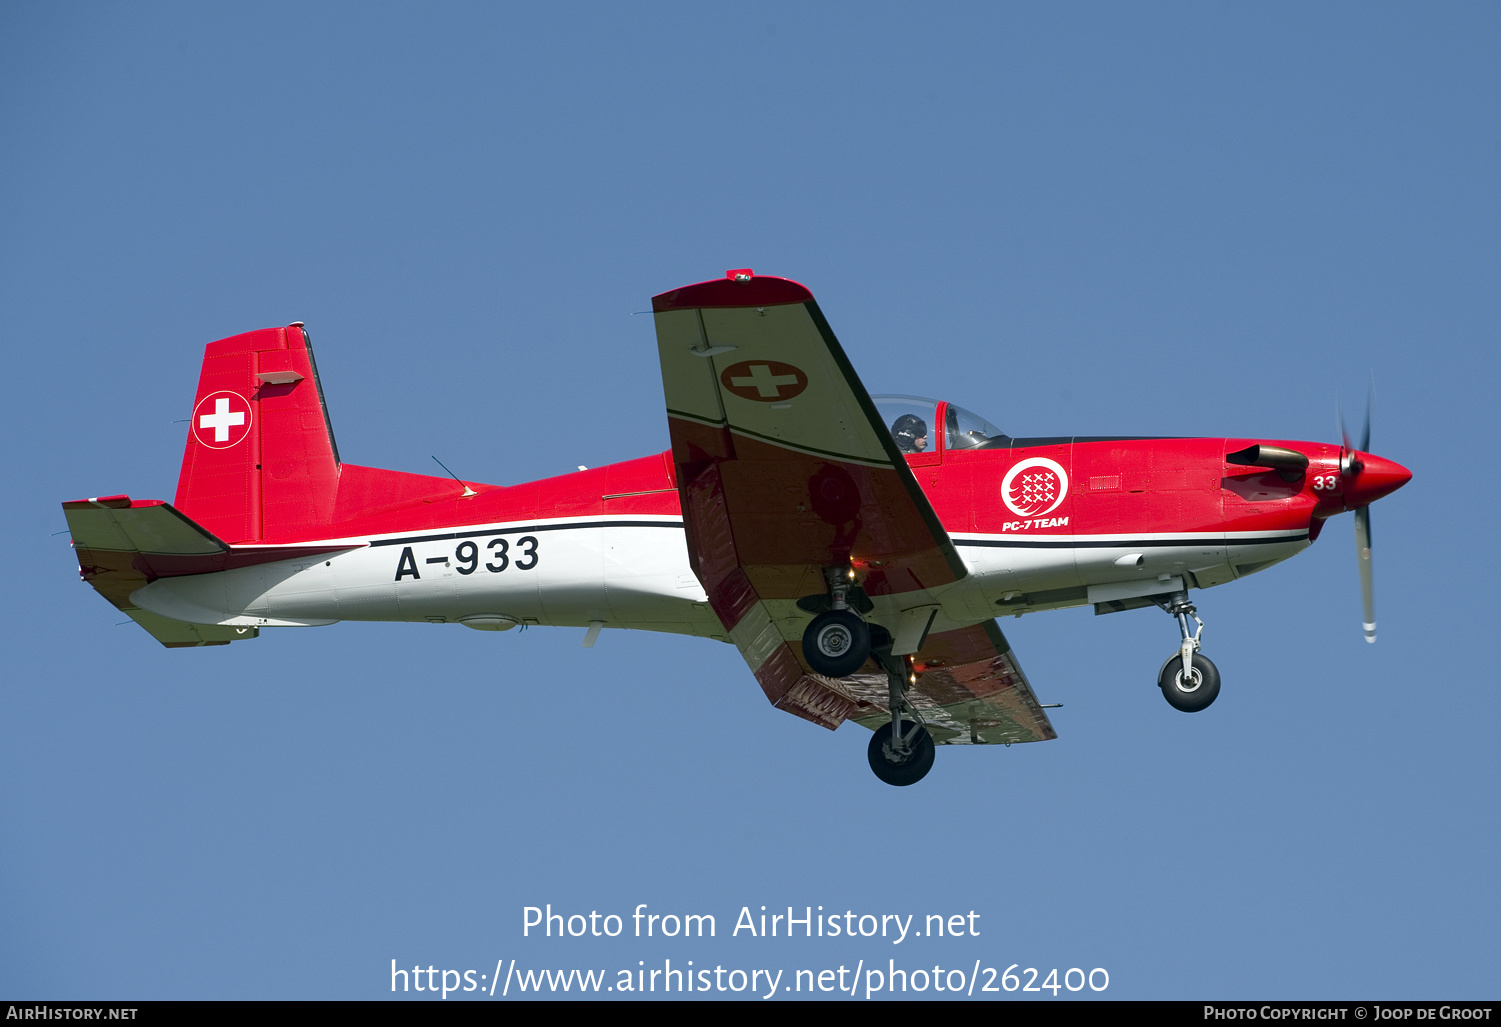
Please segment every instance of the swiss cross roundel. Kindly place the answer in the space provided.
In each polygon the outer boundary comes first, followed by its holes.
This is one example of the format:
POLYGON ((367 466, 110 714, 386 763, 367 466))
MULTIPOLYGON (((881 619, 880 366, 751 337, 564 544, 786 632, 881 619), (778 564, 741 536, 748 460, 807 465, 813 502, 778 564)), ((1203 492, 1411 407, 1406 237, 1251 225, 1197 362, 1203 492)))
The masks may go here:
POLYGON ((220 449, 230 448, 241 441, 249 434, 252 421, 251 406, 245 398, 232 391, 219 391, 203 397, 196 406, 191 421, 191 429, 198 442, 211 448, 220 449))
POLYGON ((1062 466, 1051 459, 1037 457, 1023 460, 1012 467, 1003 478, 1001 485, 1002 498, 1006 506, 1019 517, 1030 518, 1045 515, 1058 507, 1066 496, 1068 485, 1067 475, 1062 466))
POLYGON ((808 378, 805 372, 793 365, 773 360, 749 360, 732 364, 721 373, 720 380, 725 389, 742 398, 758 402, 773 402, 789 400, 800 394, 807 388, 808 378))

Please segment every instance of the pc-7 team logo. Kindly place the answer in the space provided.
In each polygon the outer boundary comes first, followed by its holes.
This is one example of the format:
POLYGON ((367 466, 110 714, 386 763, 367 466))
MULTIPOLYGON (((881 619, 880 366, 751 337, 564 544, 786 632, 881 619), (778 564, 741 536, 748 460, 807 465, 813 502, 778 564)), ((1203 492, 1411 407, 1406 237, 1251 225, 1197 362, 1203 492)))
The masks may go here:
POLYGON ((1057 508, 1064 501, 1068 486, 1067 474, 1062 466, 1051 459, 1036 457, 1018 462, 1006 473, 1001 484, 1002 497, 1006 506, 1020 518, 1035 518, 1043 516, 1057 508))
POLYGON ((198 442, 210 448, 225 449, 232 447, 245 438, 249 433, 252 421, 251 407, 247 400, 234 391, 219 391, 206 396, 196 404, 191 421, 191 429, 198 442))

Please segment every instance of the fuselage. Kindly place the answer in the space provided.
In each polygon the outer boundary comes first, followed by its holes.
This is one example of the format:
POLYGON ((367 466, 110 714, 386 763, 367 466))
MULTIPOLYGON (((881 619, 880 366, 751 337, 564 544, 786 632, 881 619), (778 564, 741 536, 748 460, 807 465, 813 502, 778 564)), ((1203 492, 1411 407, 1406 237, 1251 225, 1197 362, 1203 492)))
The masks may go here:
MULTIPOLYGON (((263 539, 336 550, 213 573, 159 578, 133 595, 140 608, 192 623, 262 626, 323 624, 346 620, 460 623, 493 630, 526 625, 600 625, 728 638, 689 563, 671 453, 666 453, 515 486, 490 486, 344 465, 338 487, 387 497, 385 510, 331 525, 316 538, 263 539)), ((1261 440, 1226 438, 1077 438, 1007 439, 978 448, 947 448, 940 436, 932 450, 908 455, 907 461, 970 572, 943 597, 944 614, 953 622, 1090 604, 1101 612, 1147 605, 1154 594, 1223 584, 1295 555, 1316 539, 1324 518, 1350 507, 1340 463, 1352 455, 1333 444, 1276 441, 1309 457, 1307 469, 1298 475, 1226 462, 1226 456, 1261 440)))
POLYGON ((535 625, 586 627, 585 647, 606 627, 698 635, 734 644, 772 706, 831 730, 850 720, 873 730, 866 757, 881 781, 907 786, 928 772, 936 745, 1009 744, 1058 737, 995 617, 1090 604, 1098 614, 1158 605, 1177 620, 1181 644, 1157 676, 1166 702, 1187 713, 1207 708, 1220 688, 1190 591, 1223 584, 1294 556, 1315 540, 1327 516, 1354 508, 1367 642, 1375 639, 1366 506, 1411 478, 1405 468, 1346 446, 1242 438, 1012 437, 972 411, 925 397, 868 394, 807 288, 791 281, 739 269, 652 298, 670 451, 511 487, 348 465, 340 460, 307 334, 301 323, 225 338, 206 345, 174 503, 115 495, 64 502, 82 579, 166 647, 213 646, 257 637, 260 627, 324 625, 344 620, 427 622, 500 632, 535 625))

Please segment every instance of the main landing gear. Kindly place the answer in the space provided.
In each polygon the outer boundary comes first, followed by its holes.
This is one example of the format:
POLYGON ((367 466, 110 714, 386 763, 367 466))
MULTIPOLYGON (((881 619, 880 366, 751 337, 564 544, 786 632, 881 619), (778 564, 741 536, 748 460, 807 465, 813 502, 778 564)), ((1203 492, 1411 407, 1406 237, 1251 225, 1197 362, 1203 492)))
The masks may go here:
POLYGON ((808 626, 803 635, 803 651, 808 664, 815 672, 830 677, 844 677, 854 673, 864 664, 869 655, 871 643, 869 628, 859 615, 848 609, 833 609, 818 616, 808 626))
POLYGON ((900 733, 897 729, 898 720, 894 716, 892 724, 884 724, 874 732, 868 747, 868 760, 873 771, 882 782, 895 786, 906 786, 921 780, 932 767, 935 757, 935 743, 924 727, 909 721, 900 720, 900 733))
POLYGON ((879 780, 894 786, 911 785, 925 777, 935 761, 935 742, 905 698, 910 672, 906 659, 892 655, 892 637, 879 624, 874 631, 849 604, 852 573, 845 568, 830 568, 825 570, 831 608, 815 617, 804 631, 802 643, 805 660, 812 670, 828 677, 845 677, 858 671, 872 655, 887 674, 890 721, 875 730, 868 747, 868 762, 879 780), (910 711, 913 720, 903 716, 910 711))
POLYGON ((816 617, 805 630, 802 642, 805 659, 814 671, 825 676, 838 678, 854 674, 871 655, 871 634, 868 626, 858 613, 850 609, 848 599, 852 571, 839 568, 827 568, 825 573, 830 595, 830 609, 816 617))
POLYGON ((1195 607, 1189 600, 1186 592, 1177 592, 1158 604, 1178 621, 1182 638, 1180 649, 1164 663, 1159 675, 1158 683, 1167 702, 1176 709, 1185 712, 1198 712, 1212 704, 1219 693, 1221 676, 1214 664, 1199 652, 1204 624, 1197 616, 1195 607), (1197 630, 1191 633, 1187 622, 1190 617, 1197 623, 1197 630))
POLYGON ((932 767, 935 757, 935 743, 923 725, 903 718, 908 705, 904 697, 909 672, 904 659, 890 655, 889 646, 876 654, 888 677, 888 703, 891 714, 891 721, 875 730, 868 747, 868 760, 872 770, 882 782, 895 786, 911 785, 922 779, 932 767))

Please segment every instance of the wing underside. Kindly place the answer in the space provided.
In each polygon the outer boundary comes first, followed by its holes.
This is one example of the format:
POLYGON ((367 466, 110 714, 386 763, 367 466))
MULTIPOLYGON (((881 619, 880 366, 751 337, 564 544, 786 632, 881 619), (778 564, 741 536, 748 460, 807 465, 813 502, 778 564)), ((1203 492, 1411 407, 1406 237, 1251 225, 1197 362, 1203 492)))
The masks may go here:
POLYGON ((691 562, 712 606, 774 705, 832 729, 848 718, 874 726, 887 709, 887 675, 874 659, 848 678, 831 679, 812 672, 802 655, 801 635, 813 615, 828 607, 829 573, 853 575, 852 605, 894 639, 892 652, 913 655, 914 667, 932 650, 933 668, 919 673, 922 714, 943 742, 1024 741, 1054 736, 995 624, 977 626, 967 606, 946 601, 966 568, 810 293, 796 282, 746 275, 741 278, 706 282, 653 298, 670 433, 691 562))
MULTIPOLYGON (((1056 734, 998 626, 993 620, 929 637, 911 662, 917 679, 906 697, 927 726, 937 744, 983 744, 1040 741, 1056 738, 1056 734)), ((881 709, 874 716, 860 715, 854 718, 872 730, 890 718, 885 708, 885 677, 874 683, 881 709)))

